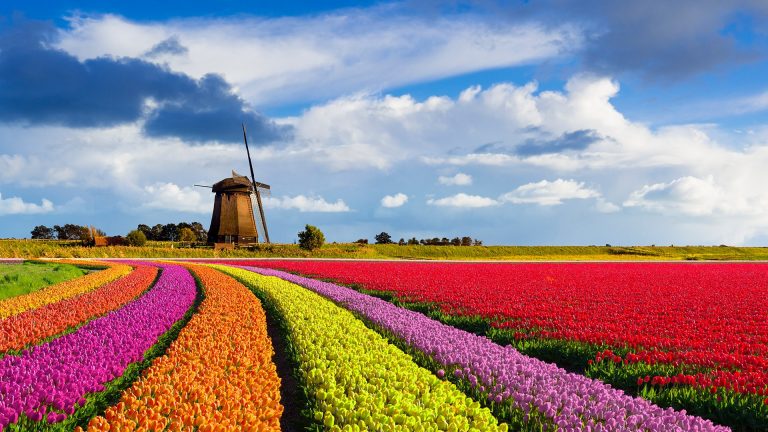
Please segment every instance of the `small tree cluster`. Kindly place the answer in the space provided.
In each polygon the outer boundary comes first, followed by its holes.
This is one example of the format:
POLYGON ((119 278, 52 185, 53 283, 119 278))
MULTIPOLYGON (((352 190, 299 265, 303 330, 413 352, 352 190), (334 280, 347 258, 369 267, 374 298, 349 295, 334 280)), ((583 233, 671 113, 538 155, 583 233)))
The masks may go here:
POLYGON ((195 222, 189 223, 185 222, 181 222, 177 224, 170 223, 166 224, 157 224, 151 227, 145 224, 139 224, 136 229, 143 233, 147 240, 158 241, 167 241, 202 242, 207 241, 207 231, 200 222, 195 222))
MULTIPOLYGON (((419 240, 414 237, 407 240, 402 238, 396 243, 401 246, 408 245, 420 245, 443 246, 482 246, 483 242, 480 240, 472 238, 468 236, 462 237, 454 237, 453 239, 443 238, 421 239, 419 240)), ((385 232, 376 235, 375 240, 376 244, 394 244, 391 235, 385 232)), ((367 239, 361 239, 354 243, 368 244, 367 239)))
POLYGON ((45 240, 55 239, 62 240, 78 240, 86 242, 92 241, 94 237, 107 235, 103 231, 92 226, 84 226, 73 224, 67 224, 63 225, 54 225, 52 229, 44 225, 40 225, 33 228, 31 232, 31 238, 45 240))

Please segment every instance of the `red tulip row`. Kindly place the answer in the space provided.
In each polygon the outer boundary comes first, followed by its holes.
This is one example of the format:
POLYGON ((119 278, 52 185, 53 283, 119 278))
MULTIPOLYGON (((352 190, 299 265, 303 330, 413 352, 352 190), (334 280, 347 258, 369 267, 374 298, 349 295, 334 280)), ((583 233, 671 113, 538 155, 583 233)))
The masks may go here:
POLYGON ((518 338, 574 341, 609 347, 624 355, 611 353, 610 359, 624 364, 641 363, 689 367, 694 380, 687 379, 677 384, 693 382, 700 387, 724 387, 741 393, 768 394, 768 265, 759 263, 446 263, 303 261, 259 261, 258 266, 276 268, 363 286, 367 289, 392 293, 401 301, 435 304, 443 314, 484 317, 495 327, 515 331, 518 338))

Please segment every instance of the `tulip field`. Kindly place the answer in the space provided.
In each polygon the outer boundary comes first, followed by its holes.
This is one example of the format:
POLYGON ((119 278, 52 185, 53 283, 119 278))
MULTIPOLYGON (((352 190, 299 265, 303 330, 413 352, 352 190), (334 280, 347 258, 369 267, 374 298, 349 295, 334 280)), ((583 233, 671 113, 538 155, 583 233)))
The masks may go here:
POLYGON ((768 431, 768 264, 738 263, 469 263, 267 260, 154 261, 136 259, 66 262, 101 270, 0 301, 0 431, 276 431, 280 430, 377 431, 768 431))

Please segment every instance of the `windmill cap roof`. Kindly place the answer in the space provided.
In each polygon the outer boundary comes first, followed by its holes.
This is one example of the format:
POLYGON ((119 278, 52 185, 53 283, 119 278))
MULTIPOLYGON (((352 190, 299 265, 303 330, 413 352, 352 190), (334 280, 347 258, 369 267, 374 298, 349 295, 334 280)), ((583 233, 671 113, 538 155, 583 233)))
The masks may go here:
POLYGON ((252 188, 252 183, 247 177, 243 176, 234 176, 232 177, 226 178, 216 183, 212 187, 212 191, 215 192, 250 192, 252 188))

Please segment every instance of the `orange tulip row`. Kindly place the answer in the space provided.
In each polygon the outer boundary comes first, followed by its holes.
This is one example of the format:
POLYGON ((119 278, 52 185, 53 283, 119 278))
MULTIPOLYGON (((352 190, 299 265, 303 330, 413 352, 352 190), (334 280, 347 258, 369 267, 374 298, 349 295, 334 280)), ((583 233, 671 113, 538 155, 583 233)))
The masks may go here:
POLYGON ((107 269, 91 273, 87 275, 50 286, 34 292, 0 301, 0 319, 19 314, 25 311, 37 308, 88 292, 128 274, 133 268, 127 265, 88 261, 60 261, 77 265, 84 265, 107 266, 107 269))
POLYGON ((157 267, 140 266, 126 276, 111 282, 93 291, 34 309, 0 320, 0 354, 9 350, 18 350, 51 336, 64 332, 69 328, 78 325, 116 309, 138 296, 149 287, 157 276, 158 271, 157 267))
POLYGON ((163 431, 280 431, 279 421, 283 411, 280 401, 280 380, 272 359, 274 351, 266 329, 266 315, 259 300, 245 287, 230 277, 206 267, 189 265, 204 287, 205 297, 198 310, 163 356, 158 358, 123 395, 117 404, 107 409, 104 415, 92 419, 88 426, 88 431, 163 431))

